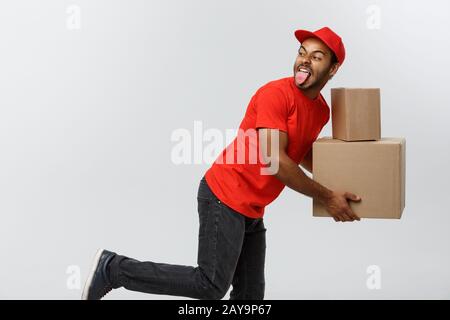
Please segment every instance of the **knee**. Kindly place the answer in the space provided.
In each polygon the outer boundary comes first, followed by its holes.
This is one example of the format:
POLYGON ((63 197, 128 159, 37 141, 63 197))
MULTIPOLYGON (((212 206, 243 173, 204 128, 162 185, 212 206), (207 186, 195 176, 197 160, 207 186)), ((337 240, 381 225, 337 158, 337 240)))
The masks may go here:
POLYGON ((201 287, 199 295, 199 299, 206 300, 219 300, 223 299, 227 292, 227 290, 224 290, 217 287, 210 283, 207 284, 201 287))
POLYGON ((230 294, 230 300, 264 300, 265 289, 265 285, 263 284, 260 284, 256 285, 248 286, 245 288, 239 287, 233 288, 233 289, 230 294))
POLYGON ((198 299, 207 300, 219 300, 223 299, 227 292, 229 287, 231 286, 231 284, 224 288, 212 282, 206 275, 202 274, 201 274, 198 280, 197 285, 198 290, 197 296, 198 294, 198 299))

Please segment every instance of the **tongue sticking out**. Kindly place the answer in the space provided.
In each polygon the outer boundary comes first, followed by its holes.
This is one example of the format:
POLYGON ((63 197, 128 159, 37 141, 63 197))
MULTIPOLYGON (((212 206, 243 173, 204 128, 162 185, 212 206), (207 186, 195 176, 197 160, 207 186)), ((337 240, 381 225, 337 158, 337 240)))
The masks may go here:
POLYGON ((295 78, 298 84, 300 84, 304 83, 309 76, 309 75, 310 74, 300 71, 296 73, 295 78))

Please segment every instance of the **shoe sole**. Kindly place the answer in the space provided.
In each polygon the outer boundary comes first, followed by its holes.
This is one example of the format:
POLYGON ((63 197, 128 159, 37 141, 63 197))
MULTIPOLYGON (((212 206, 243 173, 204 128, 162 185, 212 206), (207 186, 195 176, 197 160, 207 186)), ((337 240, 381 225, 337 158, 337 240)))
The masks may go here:
POLYGON ((82 300, 88 300, 88 296, 95 273, 96 269, 97 269, 100 258, 105 250, 103 249, 99 249, 96 254, 94 258, 94 260, 92 268, 88 278, 85 284, 82 295, 82 300))

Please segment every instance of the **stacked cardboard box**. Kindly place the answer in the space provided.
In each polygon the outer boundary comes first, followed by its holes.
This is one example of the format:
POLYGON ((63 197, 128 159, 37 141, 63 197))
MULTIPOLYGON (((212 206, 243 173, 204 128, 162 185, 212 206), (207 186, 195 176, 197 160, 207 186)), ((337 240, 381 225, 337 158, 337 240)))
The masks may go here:
MULTIPOLYGON (((406 140, 402 138, 381 138, 380 102, 380 89, 370 89, 333 88, 331 92, 332 132, 333 137, 327 137, 319 139, 313 144, 313 179, 321 184, 334 191, 347 191, 360 196, 362 200, 358 202, 349 201, 350 207, 360 218, 375 218, 400 219, 405 205, 405 156, 406 140)), ((319 201, 313 200, 313 216, 326 217, 330 216, 323 205, 319 201)))

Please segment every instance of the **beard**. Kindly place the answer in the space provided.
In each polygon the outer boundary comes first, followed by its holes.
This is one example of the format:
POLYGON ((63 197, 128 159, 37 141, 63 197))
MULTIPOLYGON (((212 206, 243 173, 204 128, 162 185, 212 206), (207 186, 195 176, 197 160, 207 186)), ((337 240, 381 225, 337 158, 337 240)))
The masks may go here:
MULTIPOLYGON (((296 81, 296 86, 301 89, 309 89, 319 87, 323 87, 323 84, 327 82, 328 80, 328 75, 330 70, 332 66, 331 66, 325 70, 315 72, 307 77, 307 78, 303 83, 299 84, 296 81)), ((297 66, 295 67, 294 68, 294 80, 298 71, 298 66, 297 66)))

